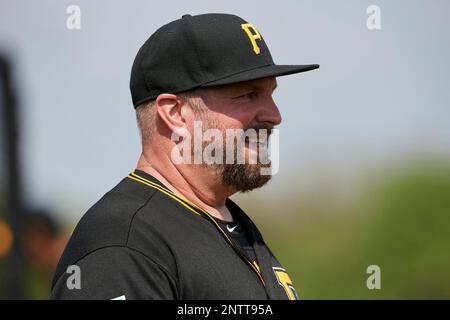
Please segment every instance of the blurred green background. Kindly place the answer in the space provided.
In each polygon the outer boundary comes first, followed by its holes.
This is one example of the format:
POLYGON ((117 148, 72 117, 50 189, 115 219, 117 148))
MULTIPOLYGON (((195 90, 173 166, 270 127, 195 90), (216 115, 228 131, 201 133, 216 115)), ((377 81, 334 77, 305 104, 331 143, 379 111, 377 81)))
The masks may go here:
MULTIPOLYGON (((319 193, 313 199, 295 194, 296 186, 291 186, 292 194, 287 194, 285 199, 275 200, 278 207, 273 209, 264 216, 254 215, 262 230, 266 240, 273 248, 282 264, 286 266, 302 299, 450 299, 450 161, 443 159, 432 159, 425 156, 397 166, 381 169, 376 174, 372 174, 359 186, 359 190, 344 201, 335 197, 336 190, 329 190, 319 193), (369 265, 378 265, 381 270, 381 290, 367 290, 366 281, 369 276, 365 271, 369 265)), ((264 201, 259 206, 249 198, 245 206, 253 213, 266 212, 264 201)))

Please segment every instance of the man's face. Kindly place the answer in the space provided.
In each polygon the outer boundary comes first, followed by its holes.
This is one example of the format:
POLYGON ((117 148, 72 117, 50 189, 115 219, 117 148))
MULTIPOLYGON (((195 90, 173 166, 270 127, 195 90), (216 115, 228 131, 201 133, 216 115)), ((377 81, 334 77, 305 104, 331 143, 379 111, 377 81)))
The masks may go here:
MULTIPOLYGON (((275 78, 273 77, 205 89, 202 95, 203 101, 208 108, 205 115, 201 116, 203 130, 214 129, 220 130, 224 138, 224 146, 227 142, 226 137, 231 129, 241 129, 248 133, 252 129, 260 135, 256 137, 262 138, 261 132, 266 131, 268 137, 273 127, 281 123, 281 115, 271 96, 277 85, 275 78)), ((267 154, 267 140, 261 144, 253 143, 246 138, 243 149, 238 149, 238 142, 232 145, 234 156, 234 163, 214 164, 214 169, 221 175, 224 184, 232 187, 237 191, 248 191, 262 186, 270 180, 271 175, 261 175, 261 168, 270 167, 270 163, 262 163, 260 157, 267 154), (244 163, 237 163, 239 152, 243 153, 244 163), (258 162, 250 162, 251 153, 258 162)), ((229 148, 230 144, 225 146, 229 148)))

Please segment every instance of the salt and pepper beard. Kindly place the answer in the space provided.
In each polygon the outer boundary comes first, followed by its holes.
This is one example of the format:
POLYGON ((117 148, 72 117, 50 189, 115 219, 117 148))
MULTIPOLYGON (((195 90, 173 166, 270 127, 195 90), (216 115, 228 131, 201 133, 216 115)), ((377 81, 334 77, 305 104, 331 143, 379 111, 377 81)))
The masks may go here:
MULTIPOLYGON (((261 163, 259 155, 258 155, 256 163, 252 164, 246 162, 244 163, 237 163, 238 144, 234 142, 234 163, 230 164, 226 163, 224 154, 224 161, 220 164, 205 164, 203 165, 209 167, 213 166, 217 175, 222 178, 222 183, 227 186, 231 187, 238 192, 247 192, 265 185, 270 180, 272 176, 267 174, 265 175, 261 174, 261 168, 271 168, 271 163, 269 160, 267 164, 261 163)), ((222 133, 225 140, 225 133, 227 128, 223 128, 217 120, 211 118, 206 112, 201 112, 195 117, 202 122, 203 133, 204 132, 209 129, 219 129, 222 133)), ((250 129, 254 129, 257 133, 259 129, 267 129, 267 142, 273 126, 262 124, 253 127, 243 128, 244 132, 250 129)), ((205 142, 204 149, 207 142, 205 142)))

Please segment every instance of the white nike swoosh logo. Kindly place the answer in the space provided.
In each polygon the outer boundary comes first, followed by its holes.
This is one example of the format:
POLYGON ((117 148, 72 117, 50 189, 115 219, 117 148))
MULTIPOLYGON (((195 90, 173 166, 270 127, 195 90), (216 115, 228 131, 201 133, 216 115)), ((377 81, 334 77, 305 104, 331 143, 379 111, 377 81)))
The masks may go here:
POLYGON ((236 224, 234 227, 230 228, 228 224, 227 227, 226 225, 227 229, 230 233, 234 231, 234 230, 237 226, 236 224))

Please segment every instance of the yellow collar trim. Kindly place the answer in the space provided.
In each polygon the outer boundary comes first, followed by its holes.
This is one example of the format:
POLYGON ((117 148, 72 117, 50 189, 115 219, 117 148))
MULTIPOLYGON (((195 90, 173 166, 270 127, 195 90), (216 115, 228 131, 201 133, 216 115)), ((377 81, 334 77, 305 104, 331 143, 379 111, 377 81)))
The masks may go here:
MULTIPOLYGON (((203 209, 192 203, 192 202, 185 198, 176 194, 167 188, 151 181, 138 175, 134 171, 127 176, 131 179, 141 183, 157 190, 165 194, 182 205, 187 209, 195 214, 207 219, 211 221, 235 250, 239 253, 239 251, 234 243, 222 229, 219 225, 206 210, 203 209)), ((256 272, 262 283, 265 287, 265 282, 260 271, 260 268, 256 262, 257 261, 251 261, 245 256, 240 254, 251 268, 256 272)))

